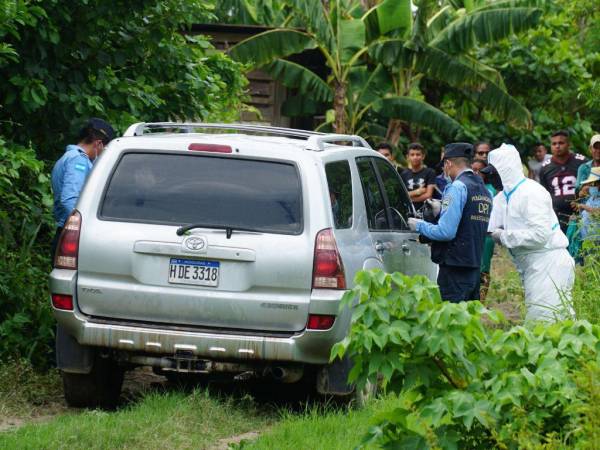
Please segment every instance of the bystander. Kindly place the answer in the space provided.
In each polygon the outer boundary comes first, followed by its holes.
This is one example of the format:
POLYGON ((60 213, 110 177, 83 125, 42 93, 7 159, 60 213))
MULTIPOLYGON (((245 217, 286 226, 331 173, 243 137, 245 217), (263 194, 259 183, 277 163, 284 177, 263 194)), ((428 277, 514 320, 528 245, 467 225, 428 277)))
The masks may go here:
POLYGON ((591 156, 591 160, 579 166, 577 173, 576 188, 578 192, 582 187, 583 180, 587 180, 590 175, 592 167, 600 167, 600 134, 597 134, 591 137, 589 148, 591 156))
POLYGON ((424 202, 432 197, 436 184, 435 178, 436 176, 434 170, 424 165, 425 151, 424 147, 418 143, 413 143, 408 146, 407 155, 407 160, 411 167, 402 171, 401 176, 408 190, 409 195, 413 203, 416 210, 418 210, 423 206, 424 202))
POLYGON ((552 155, 551 159, 542 164, 540 172, 540 184, 549 192, 552 199, 553 208, 558 218, 560 225, 562 231, 566 233, 571 215, 575 212, 571 204, 575 199, 575 192, 578 168, 586 162, 586 158, 582 155, 571 152, 570 147, 569 133, 563 129, 554 133, 551 138, 551 145, 552 155))
POLYGON ((392 146, 386 142, 382 142, 376 146, 375 150, 387 159, 393 165, 396 170, 400 173, 403 169, 402 165, 396 161, 393 151, 392 146))
POLYGON ((546 148, 543 143, 537 142, 533 148, 532 158, 529 158, 527 163, 528 171, 528 177, 538 182, 540 182, 539 174, 543 164, 547 161, 551 159, 551 155, 549 155, 546 148))

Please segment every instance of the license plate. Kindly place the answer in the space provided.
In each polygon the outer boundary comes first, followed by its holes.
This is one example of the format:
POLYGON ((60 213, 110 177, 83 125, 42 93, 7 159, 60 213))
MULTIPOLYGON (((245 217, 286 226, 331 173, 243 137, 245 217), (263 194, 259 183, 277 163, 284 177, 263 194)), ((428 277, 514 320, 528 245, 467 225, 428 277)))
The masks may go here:
POLYGON ((175 284, 183 284, 218 287, 220 263, 215 261, 211 261, 195 260, 172 258, 169 265, 168 282, 175 284))

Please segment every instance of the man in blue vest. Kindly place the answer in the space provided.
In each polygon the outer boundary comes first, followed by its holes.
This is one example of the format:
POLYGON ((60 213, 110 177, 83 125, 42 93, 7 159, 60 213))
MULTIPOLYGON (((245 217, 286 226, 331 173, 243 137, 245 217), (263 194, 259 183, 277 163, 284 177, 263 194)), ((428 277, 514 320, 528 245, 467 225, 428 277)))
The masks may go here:
POLYGON ((488 191, 480 177, 474 174, 470 167, 470 162, 473 156, 473 145, 466 143, 450 143, 444 149, 443 169, 448 181, 442 197, 442 209, 437 225, 413 218, 409 218, 409 227, 432 241, 432 260, 439 265, 438 283, 442 299, 453 302, 479 300, 481 257, 491 211, 492 200, 488 191))
POLYGON ((116 136, 113 128, 104 120, 97 118, 91 118, 80 131, 77 139, 78 145, 68 145, 63 155, 56 163, 52 171, 51 181, 54 198, 53 213, 57 228, 52 244, 52 256, 54 256, 58 239, 66 220, 74 209, 84 184, 96 158, 101 154, 105 146, 116 136))

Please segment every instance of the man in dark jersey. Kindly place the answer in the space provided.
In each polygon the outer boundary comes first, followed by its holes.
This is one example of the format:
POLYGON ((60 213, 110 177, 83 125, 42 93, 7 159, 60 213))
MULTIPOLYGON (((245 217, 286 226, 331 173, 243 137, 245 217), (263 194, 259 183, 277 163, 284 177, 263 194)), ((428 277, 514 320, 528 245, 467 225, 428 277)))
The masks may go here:
POLYGON ((424 147, 418 143, 411 143, 408 147, 406 156, 411 168, 403 170, 400 174, 407 188, 408 192, 416 210, 419 210, 423 205, 425 201, 432 198, 436 183, 435 179, 436 175, 434 170, 424 165, 425 151, 424 147))
POLYGON ((572 153, 570 149, 569 133, 563 129, 554 133, 551 138, 551 146, 552 158, 543 163, 539 176, 541 185, 550 193, 552 200, 554 210, 559 220, 561 230, 566 233, 570 217, 575 212, 570 204, 576 199, 575 193, 578 167, 585 163, 586 159, 583 155, 572 153))

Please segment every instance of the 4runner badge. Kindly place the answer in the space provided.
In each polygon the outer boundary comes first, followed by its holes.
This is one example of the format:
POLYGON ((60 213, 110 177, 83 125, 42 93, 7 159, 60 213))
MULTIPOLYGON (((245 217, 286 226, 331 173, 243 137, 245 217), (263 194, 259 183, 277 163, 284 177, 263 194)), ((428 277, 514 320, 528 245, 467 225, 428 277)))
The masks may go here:
POLYGON ((184 239, 182 244, 185 251, 200 252, 205 252, 207 248, 207 241, 205 237, 199 236, 189 236, 184 239))

